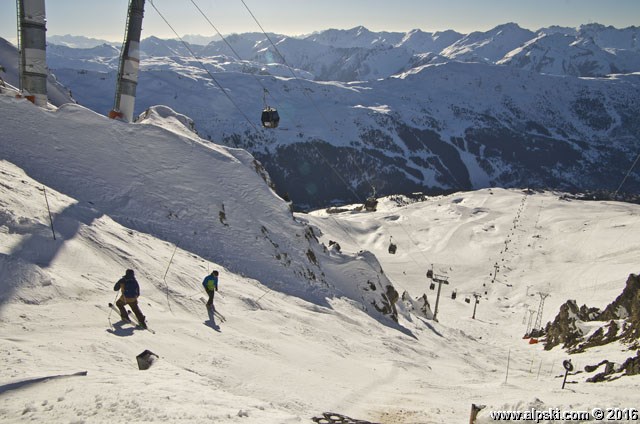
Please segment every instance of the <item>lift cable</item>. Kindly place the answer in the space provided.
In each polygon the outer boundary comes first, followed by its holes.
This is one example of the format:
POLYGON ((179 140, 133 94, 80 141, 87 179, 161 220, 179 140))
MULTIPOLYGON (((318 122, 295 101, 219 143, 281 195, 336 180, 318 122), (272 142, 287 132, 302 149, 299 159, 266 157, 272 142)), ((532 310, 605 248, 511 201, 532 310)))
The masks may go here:
MULTIPOLYGON (((361 202, 361 199, 357 192, 345 181, 343 177, 335 168, 331 163, 319 150, 315 145, 311 144, 312 147, 315 151, 327 164, 332 171, 351 193, 355 196, 357 200, 361 202)), ((207 16, 201 8, 196 4, 194 0, 191 0, 194 5, 202 15, 223 40, 239 60, 243 60, 239 53, 235 50, 207 16)), ((286 62, 258 21, 259 28, 260 27, 263 33, 269 40, 285 63, 285 65, 293 76, 293 79, 297 81, 300 84, 297 77, 290 66, 286 62)), ((307 96, 314 106, 319 112, 320 116, 328 123, 326 119, 313 100, 303 88, 302 93, 307 96)), ((258 82, 266 93, 275 100, 277 106, 277 101, 271 93, 266 88, 258 78, 254 74, 254 77, 258 82)), ((256 21, 257 23, 256 17, 250 12, 256 21)), ((331 128, 330 124, 327 126, 331 128)))
POLYGON ((637 163, 640 158, 640 152, 636 157, 636 158, 631 167, 628 171, 624 177, 622 181, 615 191, 613 197, 614 201, 619 191, 635 167, 637 163))
MULTIPOLYGON (((295 80, 300 84, 299 78, 295 74, 295 73, 275 44, 244 0, 241 1, 262 32, 274 49, 295 80)), ((343 178, 320 151, 314 146, 313 146, 318 154, 320 155, 345 185, 356 197, 362 203, 361 198, 343 178)), ((303 88, 302 92, 311 102, 318 112, 320 117, 324 120, 328 127, 335 131, 334 126, 330 124, 327 118, 310 95, 303 88)), ((354 243, 355 245, 360 246, 360 245, 351 234, 349 230, 333 217, 332 218, 334 221, 354 243)), ((375 194, 375 188, 366 176, 369 175, 364 172, 355 160, 351 158, 353 163, 365 178, 365 180, 375 194)), ((413 244, 417 247, 417 243, 403 225, 399 224, 413 244)), ((419 266, 423 266, 410 255, 408 257, 419 266)), ((424 256, 424 252, 418 249, 416 250, 424 256)), ((406 291, 400 284, 397 285, 406 291)))
POLYGON ((153 0, 149 0, 149 2, 159 15, 165 22, 183 45, 189 52, 194 59, 198 62, 204 71, 208 74, 211 79, 227 98, 241 114, 248 123, 258 132, 260 132, 256 126, 247 116, 240 108, 236 102, 235 102, 224 88, 215 78, 212 74, 206 67, 203 62, 199 59, 197 57, 193 51, 185 41, 179 35, 173 27, 158 9, 154 4, 153 0))
MULTIPOLYGON (((285 58, 276 45, 255 16, 244 0, 240 0, 258 26, 286 67, 296 82, 301 86, 303 95, 305 95, 311 102, 320 117, 331 130, 335 131, 334 127, 314 100, 301 85, 299 77, 297 77, 292 67, 288 63, 285 58)), ((330 163, 315 146, 312 145, 316 151, 327 163, 338 177, 355 196, 358 201, 362 202, 361 198, 355 190, 345 181, 340 173, 332 167, 330 163)), ((363 170, 352 157, 352 162, 364 177, 365 180, 373 192, 375 192, 375 188, 363 170)))
MULTIPOLYGON (((240 61, 244 60, 240 55, 227 40, 224 36, 218 29, 204 12, 198 5, 195 0, 191 0, 192 3, 204 18, 215 31, 218 35, 232 52, 240 61)), ((254 78, 263 89, 274 101, 276 105, 279 104, 277 100, 269 91, 258 77, 252 74, 254 78)))

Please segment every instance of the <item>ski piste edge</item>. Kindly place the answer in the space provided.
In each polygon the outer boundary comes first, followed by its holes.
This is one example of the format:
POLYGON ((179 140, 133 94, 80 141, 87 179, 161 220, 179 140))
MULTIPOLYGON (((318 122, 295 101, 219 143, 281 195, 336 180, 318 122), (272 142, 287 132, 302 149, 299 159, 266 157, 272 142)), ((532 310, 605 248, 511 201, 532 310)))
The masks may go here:
MULTIPOLYGON (((215 309, 215 306, 212 307, 213 314, 221 320, 221 322, 226 322, 226 318, 215 309)), ((203 297, 200 297, 201 301, 206 304, 207 300, 203 297)))
MULTIPOLYGON (((143 326, 138 322, 136 318, 133 318, 129 317, 130 321, 130 323, 134 325, 137 328, 149 331, 153 334, 155 334, 155 330, 148 328, 148 326, 143 326)), ((118 313, 118 316, 120 316, 120 312, 118 308, 112 303, 108 303, 108 306, 116 312, 118 313)), ((130 311, 127 311, 127 314, 131 316, 130 311)))

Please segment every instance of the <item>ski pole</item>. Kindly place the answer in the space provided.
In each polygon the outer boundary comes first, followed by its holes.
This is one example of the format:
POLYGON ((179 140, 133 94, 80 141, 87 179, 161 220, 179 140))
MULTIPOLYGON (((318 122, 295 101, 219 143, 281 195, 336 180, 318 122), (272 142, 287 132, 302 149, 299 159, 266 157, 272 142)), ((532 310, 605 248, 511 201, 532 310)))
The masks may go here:
MULTIPOLYGON (((113 328, 113 326, 110 319, 111 314, 113 311, 113 309, 111 308, 109 308, 108 321, 111 327, 113 328)), ((116 293, 116 297, 115 295, 113 303, 115 305, 117 301, 118 295, 120 293, 116 293)))

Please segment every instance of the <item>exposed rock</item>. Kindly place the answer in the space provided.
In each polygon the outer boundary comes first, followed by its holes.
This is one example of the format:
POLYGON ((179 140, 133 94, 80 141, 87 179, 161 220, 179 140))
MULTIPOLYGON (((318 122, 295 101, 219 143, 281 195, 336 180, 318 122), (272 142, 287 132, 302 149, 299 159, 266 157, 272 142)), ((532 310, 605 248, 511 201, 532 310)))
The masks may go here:
POLYGON ((575 300, 569 300, 560 307, 560 311, 552 323, 547 324, 545 331, 546 335, 545 350, 549 350, 562 343, 564 348, 569 348, 575 346, 580 340, 583 335, 582 330, 577 326, 577 321, 588 321, 590 315, 586 305, 579 309, 575 300))
POLYGON ((405 291, 402 296, 402 300, 406 308, 411 311, 415 314, 423 317, 429 319, 433 319, 433 313, 427 298, 427 295, 425 294, 416 299, 411 298, 408 292, 405 291))
POLYGON ((611 381, 626 376, 636 375, 640 374, 640 349, 634 357, 630 357, 621 365, 617 368, 615 363, 605 360, 595 366, 589 366, 585 367, 585 371, 592 372, 599 368, 601 365, 605 364, 605 370, 592 377, 588 378, 586 382, 594 382, 611 381))
POLYGON ((575 353, 582 352, 591 347, 606 345, 619 339, 618 332, 620 328, 616 322, 612 320, 604 326, 596 330, 584 343, 580 343, 575 349, 570 350, 571 353, 575 353))
POLYGON ((640 337, 640 277, 632 273, 627 280, 625 288, 620 296, 604 310, 599 319, 604 320, 624 319, 625 323, 620 338, 625 341, 632 342, 640 337))
POLYGON ((560 307, 560 311, 553 322, 547 324, 545 330, 546 336, 545 349, 549 350, 560 344, 572 353, 581 352, 591 347, 604 345, 619 340, 627 343, 631 346, 636 346, 640 337, 640 278, 634 274, 630 274, 622 294, 618 297, 602 311, 596 308, 590 308, 585 305, 579 308, 575 300, 569 300, 560 307), (585 340, 579 323, 602 321, 602 325, 585 340))
MULTIPOLYGON (((380 295, 380 301, 381 305, 379 305, 377 301, 374 300, 372 303, 375 308, 380 312, 390 317, 397 322, 398 320, 397 314, 397 310, 395 304, 399 298, 399 294, 392 285, 386 285, 386 293, 380 295)), ((376 287, 369 281, 367 282, 371 285, 374 291, 376 287)))

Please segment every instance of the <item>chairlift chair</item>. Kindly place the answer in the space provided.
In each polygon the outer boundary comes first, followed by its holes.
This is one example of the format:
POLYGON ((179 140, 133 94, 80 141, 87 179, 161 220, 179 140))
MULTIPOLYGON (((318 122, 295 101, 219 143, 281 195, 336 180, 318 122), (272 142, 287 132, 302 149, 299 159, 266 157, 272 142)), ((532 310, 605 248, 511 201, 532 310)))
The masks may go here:
POLYGON ((392 238, 390 236, 390 243, 388 248, 388 252, 391 254, 395 254, 397 249, 397 245, 392 242, 392 238))

